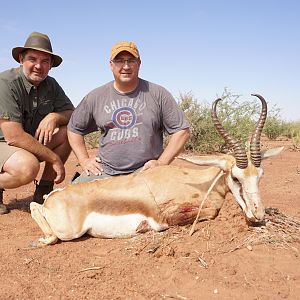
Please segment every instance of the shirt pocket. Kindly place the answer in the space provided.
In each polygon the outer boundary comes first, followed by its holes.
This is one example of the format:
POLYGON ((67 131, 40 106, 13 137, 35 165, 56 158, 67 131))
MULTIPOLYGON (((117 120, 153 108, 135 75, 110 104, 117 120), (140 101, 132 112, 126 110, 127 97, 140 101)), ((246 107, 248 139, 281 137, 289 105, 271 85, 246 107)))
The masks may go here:
POLYGON ((45 116, 54 111, 54 107, 51 101, 44 101, 43 102, 39 104, 34 114, 33 122, 32 123, 31 133, 33 136, 35 132, 39 125, 39 124, 45 116))
POLYGON ((54 108, 53 103, 52 105, 52 101, 46 100, 39 104, 38 108, 37 109, 37 114, 43 117, 52 112, 53 112, 54 108))

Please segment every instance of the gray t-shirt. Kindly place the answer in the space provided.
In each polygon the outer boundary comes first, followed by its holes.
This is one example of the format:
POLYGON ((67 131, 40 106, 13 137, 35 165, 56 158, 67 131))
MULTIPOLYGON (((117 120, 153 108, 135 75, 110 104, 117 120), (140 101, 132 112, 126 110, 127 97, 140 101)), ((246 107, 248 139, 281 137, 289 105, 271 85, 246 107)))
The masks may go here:
POLYGON ((132 172, 141 167, 149 160, 158 158, 161 154, 163 150, 163 133, 172 134, 181 130, 189 127, 183 112, 178 106, 175 100, 169 92, 164 88, 156 84, 140 79, 138 88, 130 93, 123 94, 118 92, 113 86, 113 81, 91 91, 81 102, 73 113, 68 126, 69 130, 80 135, 84 135, 99 130, 102 132, 99 143, 99 153, 105 173, 112 175, 123 174, 132 172))

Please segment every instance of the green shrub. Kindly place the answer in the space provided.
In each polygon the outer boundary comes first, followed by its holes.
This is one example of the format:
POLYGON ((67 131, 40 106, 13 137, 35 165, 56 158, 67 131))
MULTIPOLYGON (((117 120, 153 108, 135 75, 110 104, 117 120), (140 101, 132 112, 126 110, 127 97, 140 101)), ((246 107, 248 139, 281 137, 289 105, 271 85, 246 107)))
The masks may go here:
POLYGON ((191 93, 185 94, 180 94, 179 106, 182 108, 188 121, 190 125, 191 135, 189 140, 186 145, 186 150, 191 151, 209 152, 213 151, 217 148, 220 143, 220 138, 215 130, 211 120, 210 113, 210 106, 205 103, 198 103, 197 101, 191 93))
POLYGON ((300 135, 300 123, 299 121, 297 122, 289 122, 283 123, 283 131, 282 135, 287 137, 291 139, 295 138, 300 135))
POLYGON ((264 133, 269 139, 274 140, 280 136, 283 135, 284 129, 284 125, 283 121, 275 117, 268 117, 265 124, 264 129, 264 133))
POLYGON ((101 133, 100 131, 96 131, 86 135, 85 137, 84 135, 84 139, 88 149, 91 149, 99 147, 99 140, 101 133))
MULTIPOLYGON (((186 146, 186 150, 201 152, 226 152, 229 150, 223 139, 218 134, 211 120, 211 106, 206 103, 199 103, 197 99, 190 93, 180 94, 178 102, 179 106, 183 109, 186 117, 190 124, 191 132, 191 136, 186 146)), ((261 110, 261 103, 259 99, 255 97, 249 101, 241 101, 241 95, 233 94, 226 87, 223 93, 220 97, 222 100, 218 103, 217 110, 218 117, 223 126, 231 136, 241 141, 241 143, 246 145, 252 133, 259 118, 261 110)), ((270 138, 274 139, 283 133, 283 123, 280 119, 279 114, 281 110, 274 106, 268 109, 268 115, 264 129, 264 133, 270 138)))
POLYGON ((284 123, 283 126, 283 133, 282 135, 287 137, 291 139, 292 141, 292 146, 295 150, 299 151, 300 149, 300 123, 299 121, 297 122, 292 122, 284 123))

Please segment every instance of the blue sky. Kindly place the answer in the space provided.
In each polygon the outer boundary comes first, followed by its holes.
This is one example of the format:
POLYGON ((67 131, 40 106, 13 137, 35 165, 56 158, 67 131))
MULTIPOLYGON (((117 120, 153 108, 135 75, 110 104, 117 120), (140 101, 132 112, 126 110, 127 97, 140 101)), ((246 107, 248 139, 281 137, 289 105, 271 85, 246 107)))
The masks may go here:
POLYGON ((281 110, 281 117, 288 121, 300 120, 300 98, 299 94, 300 76, 300 2, 295 0, 269 0, 235 1, 199 0, 103 1, 56 1, 20 1, 1 2, 0 21, 0 72, 18 65, 11 56, 11 49, 16 46, 22 46, 30 32, 37 31, 48 34, 51 39, 54 52, 63 57, 64 61, 60 67, 52 69, 49 74, 57 79, 75 105, 91 90, 113 79, 109 66, 109 53, 112 45, 123 40, 134 41, 138 46, 142 60, 140 77, 164 86, 178 99, 180 93, 191 92, 199 101, 211 103, 216 97, 221 95, 225 86, 234 93, 243 95, 242 99, 251 100, 250 93, 259 93, 265 97, 270 106, 277 105, 281 110))

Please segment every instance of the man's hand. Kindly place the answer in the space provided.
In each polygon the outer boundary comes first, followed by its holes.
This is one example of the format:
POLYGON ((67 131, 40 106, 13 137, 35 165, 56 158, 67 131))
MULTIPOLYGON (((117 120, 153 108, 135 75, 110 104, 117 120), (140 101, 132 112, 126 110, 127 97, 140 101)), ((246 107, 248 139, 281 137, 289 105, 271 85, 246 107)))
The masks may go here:
POLYGON ((52 138, 53 135, 58 132, 59 128, 58 129, 57 119, 55 115, 55 114, 50 113, 41 121, 36 131, 35 136, 35 137, 41 144, 46 145, 51 142, 52 138))
POLYGON ((99 157, 93 157, 91 158, 87 158, 81 161, 80 162, 81 167, 82 167, 84 172, 89 176, 90 174, 90 172, 95 175, 101 175, 103 171, 102 164, 101 166, 101 161, 99 157))
POLYGON ((151 168, 163 165, 167 165, 171 163, 174 159, 182 150, 185 144, 189 137, 189 130, 188 128, 179 131, 173 134, 170 139, 166 147, 163 152, 158 159, 159 160, 150 160, 144 164, 143 171, 148 169, 151 168))
POLYGON ((60 158, 58 156, 58 159, 53 163, 52 164, 53 170, 55 171, 56 175, 54 182, 57 184, 61 183, 65 178, 65 169, 63 164, 60 158))
POLYGON ((142 171, 146 171, 145 170, 159 166, 165 165, 167 165, 158 160, 150 160, 148 161, 144 164, 144 165, 142 169, 142 171))

